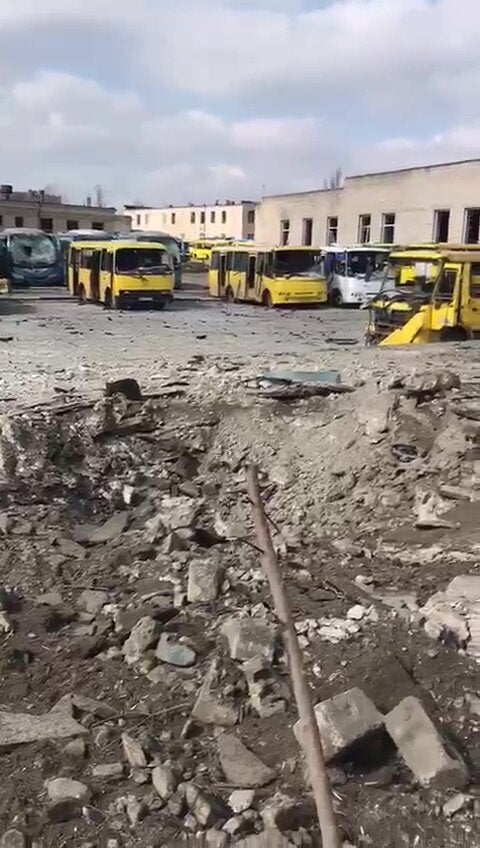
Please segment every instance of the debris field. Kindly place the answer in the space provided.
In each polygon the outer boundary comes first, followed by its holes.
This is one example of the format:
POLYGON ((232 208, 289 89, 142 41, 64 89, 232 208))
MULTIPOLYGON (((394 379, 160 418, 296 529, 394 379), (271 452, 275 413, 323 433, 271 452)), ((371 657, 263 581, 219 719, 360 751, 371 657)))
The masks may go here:
POLYGON ((260 468, 263 499, 295 618, 340 825, 346 846, 479 846, 480 704, 480 382, 449 370, 372 374, 345 387, 329 375, 323 390, 304 390, 298 374, 283 393, 265 374, 246 389, 239 371, 224 372, 216 390, 202 393, 184 378, 181 393, 172 390, 144 396, 135 379, 109 383, 100 401, 69 399, 12 411, 0 421, 0 760, 0 845, 4 848, 121 848, 175 846, 266 848, 321 845, 302 753, 302 728, 298 723, 279 628, 253 533, 245 472, 252 461, 260 468))

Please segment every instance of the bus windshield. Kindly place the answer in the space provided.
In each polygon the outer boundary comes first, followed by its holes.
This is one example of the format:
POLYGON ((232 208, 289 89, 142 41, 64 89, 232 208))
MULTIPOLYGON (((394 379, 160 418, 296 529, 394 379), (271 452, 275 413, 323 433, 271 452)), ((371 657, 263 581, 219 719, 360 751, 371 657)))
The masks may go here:
POLYGON ((424 293, 429 290, 437 278, 440 268, 440 260, 426 259, 418 259, 406 256, 400 257, 391 257, 386 267, 384 281, 384 288, 389 290, 398 289, 402 291, 409 290, 412 292, 424 293))
POLYGON ((347 256, 347 276, 364 276, 368 279, 379 278, 383 272, 386 263, 388 259, 388 252, 364 251, 348 251, 347 256))
POLYGON ((276 276, 287 276, 310 275, 318 274, 322 273, 323 264, 322 259, 321 252, 313 250, 296 250, 277 251, 274 253, 273 266, 273 274, 276 276))
POLYGON ((48 266, 55 264, 58 259, 58 249, 55 240, 50 236, 43 234, 31 234, 23 233, 19 234, 11 235, 9 239, 9 251, 13 264, 19 266, 33 267, 48 266))
POLYGON ((116 256, 116 272, 125 274, 138 272, 154 274, 171 270, 171 264, 166 251, 162 249, 134 247, 129 247, 118 250, 116 256))

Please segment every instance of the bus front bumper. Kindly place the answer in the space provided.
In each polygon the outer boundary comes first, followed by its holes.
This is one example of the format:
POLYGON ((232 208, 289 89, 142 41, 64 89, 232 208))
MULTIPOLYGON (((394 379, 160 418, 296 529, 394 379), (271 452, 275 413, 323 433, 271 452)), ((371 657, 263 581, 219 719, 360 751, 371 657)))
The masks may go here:
POLYGON ((120 307, 139 306, 146 306, 165 305, 172 301, 173 297, 172 293, 168 291, 142 290, 132 291, 119 291, 118 298, 120 307))

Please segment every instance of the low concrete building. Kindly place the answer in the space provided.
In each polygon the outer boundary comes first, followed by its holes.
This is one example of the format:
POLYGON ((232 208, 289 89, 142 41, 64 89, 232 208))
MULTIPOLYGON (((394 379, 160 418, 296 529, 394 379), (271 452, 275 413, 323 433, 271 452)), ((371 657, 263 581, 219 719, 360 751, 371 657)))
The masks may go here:
POLYGON ((76 229, 91 229, 108 232, 128 233, 130 229, 130 217, 123 215, 119 215, 114 207, 101 207, 63 203, 61 197, 40 192, 29 191, 25 192, 14 192, 11 186, 3 185, 0 189, 0 231, 12 227, 19 227, 38 228, 50 233, 63 232, 76 229))
POLYGON ((147 231, 162 231, 190 242, 200 238, 222 238, 253 239, 255 235, 256 211, 259 203, 251 201, 227 201, 223 203, 216 203, 212 205, 198 205, 190 204, 186 206, 153 207, 125 205, 125 213, 131 217, 132 228, 147 231))
POLYGON ((318 246, 336 243, 342 244, 371 243, 403 244, 437 242, 480 243, 480 159, 346 177, 343 188, 265 197, 258 210, 256 236, 259 241, 277 244, 312 244, 318 246))

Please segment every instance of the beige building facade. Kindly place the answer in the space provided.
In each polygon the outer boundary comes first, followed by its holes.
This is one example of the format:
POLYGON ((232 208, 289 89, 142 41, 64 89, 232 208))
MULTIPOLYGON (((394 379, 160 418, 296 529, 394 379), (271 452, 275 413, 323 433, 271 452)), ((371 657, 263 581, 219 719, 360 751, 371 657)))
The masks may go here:
POLYGON ((111 233, 116 232, 127 234, 130 230, 130 220, 128 216, 117 214, 116 208, 67 204, 62 202, 61 196, 50 195, 38 192, 14 192, 10 186, 0 186, 0 232, 7 228, 22 227, 40 229, 52 233, 65 232, 69 230, 86 229, 92 229, 111 233))
POLYGON ((157 207, 147 207, 125 206, 125 213, 131 217, 132 228, 138 230, 164 232, 191 242, 200 238, 224 238, 251 239, 255 237, 256 214, 258 203, 251 201, 228 201, 222 204, 157 207))
POLYGON ((320 246, 336 243, 343 244, 372 243, 405 244, 437 242, 480 243, 480 159, 347 177, 342 188, 264 197, 257 213, 256 238, 262 242, 297 245, 306 244, 320 246))

